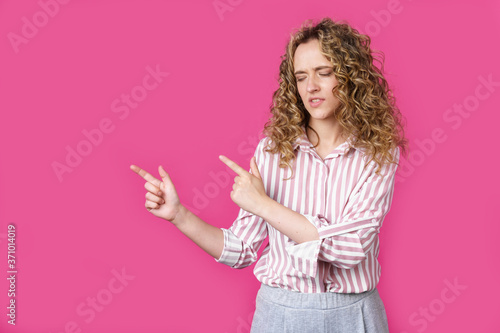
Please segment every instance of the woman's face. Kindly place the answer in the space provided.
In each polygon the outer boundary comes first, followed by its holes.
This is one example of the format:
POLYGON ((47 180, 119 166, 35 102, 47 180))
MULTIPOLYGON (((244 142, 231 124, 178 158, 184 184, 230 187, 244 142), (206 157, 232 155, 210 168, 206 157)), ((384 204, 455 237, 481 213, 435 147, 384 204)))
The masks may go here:
POLYGON ((339 101, 333 94, 332 90, 338 83, 329 60, 320 52, 320 45, 318 39, 313 39, 301 44, 297 48, 294 57, 294 68, 298 91, 305 107, 311 116, 311 121, 322 120, 335 121, 334 112, 339 105, 339 101), (321 99, 319 102, 312 100, 315 98, 321 99))

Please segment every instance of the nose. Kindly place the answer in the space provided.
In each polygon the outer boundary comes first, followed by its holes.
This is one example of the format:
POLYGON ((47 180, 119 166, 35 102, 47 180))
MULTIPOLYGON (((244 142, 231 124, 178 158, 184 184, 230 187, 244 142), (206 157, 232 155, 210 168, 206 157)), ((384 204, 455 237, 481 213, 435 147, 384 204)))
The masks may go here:
POLYGON ((315 80, 314 76, 313 76, 309 78, 307 82, 307 90, 308 92, 312 92, 318 90, 319 88, 319 87, 315 80))

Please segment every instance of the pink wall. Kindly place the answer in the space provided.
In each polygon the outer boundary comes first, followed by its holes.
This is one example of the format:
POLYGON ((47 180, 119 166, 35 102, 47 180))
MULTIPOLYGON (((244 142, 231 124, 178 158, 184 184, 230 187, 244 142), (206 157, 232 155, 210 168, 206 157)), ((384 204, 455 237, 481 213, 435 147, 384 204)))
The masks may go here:
POLYGON ((239 271, 217 263, 168 222, 153 217, 144 207, 144 181, 128 168, 134 163, 157 175, 159 163, 169 172, 182 201, 206 221, 219 227, 230 227, 239 209, 230 198, 230 185, 215 181, 214 175, 228 172, 217 156, 222 153, 247 168, 276 86, 279 60, 290 32, 307 18, 345 19, 373 38, 373 47, 385 51, 386 74, 408 123, 407 134, 411 142, 411 154, 401 167, 391 210, 381 231, 382 278, 378 288, 387 310, 391 332, 499 332, 499 258, 500 212, 497 165, 500 88, 499 48, 500 2, 484 0, 462 1, 399 0, 355 1, 267 1, 263 0, 173 1, 65 1, 6 1, 0 1, 0 112, 0 258, 1 332, 248 332, 259 285, 250 267, 239 271), (15 225, 16 295, 16 327, 7 323, 8 305, 7 259, 8 225, 15 225), (128 107, 122 98, 132 93, 135 99, 128 107), (226 11, 218 13, 213 4, 225 5, 226 11), (56 172, 53 165, 64 166, 64 171, 56 172), (80 158, 67 156, 76 149, 80 158))

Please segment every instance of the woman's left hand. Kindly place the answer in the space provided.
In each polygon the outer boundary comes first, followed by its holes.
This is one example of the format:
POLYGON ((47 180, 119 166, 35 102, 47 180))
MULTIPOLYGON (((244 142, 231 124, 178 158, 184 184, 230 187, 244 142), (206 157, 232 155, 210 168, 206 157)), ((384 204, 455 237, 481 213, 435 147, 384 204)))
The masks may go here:
POLYGON ((228 158, 220 154, 219 158, 230 168, 238 174, 234 179, 233 190, 230 195, 232 200, 241 208, 255 215, 259 215, 260 209, 262 209, 268 197, 265 191, 264 185, 255 160, 253 156, 250 163, 252 173, 250 173, 228 158))

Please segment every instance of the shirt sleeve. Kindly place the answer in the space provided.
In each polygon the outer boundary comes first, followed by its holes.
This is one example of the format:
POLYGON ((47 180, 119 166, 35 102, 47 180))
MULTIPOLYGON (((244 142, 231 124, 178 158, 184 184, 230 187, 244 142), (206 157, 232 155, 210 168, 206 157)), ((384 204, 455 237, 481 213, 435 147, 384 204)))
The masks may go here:
POLYGON ((296 269, 309 276, 316 276, 318 260, 322 260, 340 268, 347 269, 354 268, 367 258, 367 254, 372 250, 385 216, 389 212, 392 200, 395 180, 395 175, 399 161, 399 147, 396 147, 395 158, 397 163, 384 164, 380 171, 380 176, 375 173, 376 166, 374 162, 368 166, 365 175, 361 178, 358 190, 354 189, 352 194, 345 206, 342 214, 337 221, 330 221, 321 214, 312 215, 308 214, 303 215, 317 228, 320 239, 287 246, 287 251, 292 260, 292 264, 296 269))
MULTIPOLYGON (((249 266, 257 260, 258 254, 257 253, 268 234, 267 228, 267 224, 263 218, 240 208, 239 213, 236 219, 229 229, 221 228, 224 234, 224 245, 222 253, 219 259, 214 258, 216 262, 222 263, 234 268, 243 268, 249 266)), ((261 139, 254 154, 259 171, 262 173, 264 163, 263 144, 265 139, 261 139)), ((249 168, 249 172, 252 173, 251 168, 249 168)))

